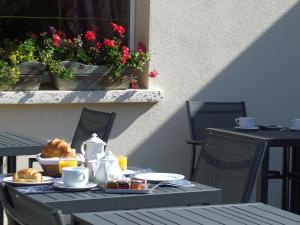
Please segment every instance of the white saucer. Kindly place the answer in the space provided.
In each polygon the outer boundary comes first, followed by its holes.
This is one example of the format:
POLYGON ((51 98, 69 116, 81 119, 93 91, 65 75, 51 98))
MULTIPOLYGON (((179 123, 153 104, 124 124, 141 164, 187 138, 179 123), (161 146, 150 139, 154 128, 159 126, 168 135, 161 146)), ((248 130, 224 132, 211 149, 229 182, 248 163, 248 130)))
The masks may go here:
POLYGON ((260 128, 256 126, 247 128, 238 126, 235 126, 234 129, 243 130, 257 130, 260 128))
POLYGON ((156 173, 152 172, 154 173, 144 173, 135 175, 134 178, 139 179, 150 181, 156 182, 169 181, 174 181, 184 179, 184 175, 179 174, 167 173, 156 173))
POLYGON ((79 187, 73 187, 65 186, 65 185, 61 179, 56 179, 54 182, 53 187, 61 190, 68 191, 82 191, 89 190, 93 188, 97 187, 97 184, 92 182, 88 182, 86 185, 79 187))

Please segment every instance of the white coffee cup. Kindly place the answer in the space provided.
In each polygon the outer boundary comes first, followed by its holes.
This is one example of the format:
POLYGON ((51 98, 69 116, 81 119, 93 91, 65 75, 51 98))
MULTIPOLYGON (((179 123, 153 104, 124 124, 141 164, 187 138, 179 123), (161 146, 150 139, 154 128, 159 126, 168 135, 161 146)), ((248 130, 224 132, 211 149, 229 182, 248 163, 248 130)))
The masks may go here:
POLYGON ((63 168, 62 169, 62 180, 65 186, 68 187, 83 187, 86 185, 87 185, 89 178, 89 169, 84 167, 65 167, 63 168))
POLYGON ((236 118, 235 122, 237 123, 240 128, 251 128, 255 127, 255 118, 251 117, 238 117, 240 118, 236 118))
POLYGON ((295 119, 291 120, 291 127, 296 129, 300 129, 300 119, 295 119))

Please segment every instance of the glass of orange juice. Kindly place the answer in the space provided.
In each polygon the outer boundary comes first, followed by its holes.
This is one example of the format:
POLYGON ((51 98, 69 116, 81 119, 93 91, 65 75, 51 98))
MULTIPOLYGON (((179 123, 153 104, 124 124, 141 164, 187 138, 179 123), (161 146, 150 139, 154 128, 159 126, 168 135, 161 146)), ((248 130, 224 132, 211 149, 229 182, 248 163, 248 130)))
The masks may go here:
POLYGON ((128 159, 127 161, 127 156, 122 155, 118 156, 119 164, 119 165, 122 171, 126 170, 127 168, 127 163, 128 159))
POLYGON ((61 175, 62 172, 62 168, 67 167, 77 167, 77 160, 76 158, 62 157, 60 159, 59 157, 59 162, 58 167, 59 165, 59 171, 61 175))

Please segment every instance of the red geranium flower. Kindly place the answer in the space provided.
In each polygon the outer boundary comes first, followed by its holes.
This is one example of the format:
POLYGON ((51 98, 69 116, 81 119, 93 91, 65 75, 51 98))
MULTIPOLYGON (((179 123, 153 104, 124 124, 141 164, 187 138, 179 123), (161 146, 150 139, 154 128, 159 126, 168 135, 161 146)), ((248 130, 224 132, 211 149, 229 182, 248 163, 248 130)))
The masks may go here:
POLYGON ((35 40, 37 39, 37 35, 36 34, 32 32, 28 32, 27 35, 28 36, 32 39, 35 40))
POLYGON ((85 34, 85 36, 86 40, 91 41, 95 41, 96 40, 96 36, 94 32, 92 31, 87 31, 85 34))
POLYGON ((129 58, 130 57, 129 52, 129 48, 127 46, 123 46, 122 49, 122 59, 121 63, 124 65, 129 58))
POLYGON ((115 46, 115 42, 116 41, 112 40, 105 38, 104 43, 105 46, 108 47, 113 48, 115 46))
POLYGON ((103 44, 101 42, 97 42, 95 47, 97 50, 101 49, 103 44))
POLYGON ((53 34, 53 44, 55 47, 59 47, 61 38, 60 38, 58 34, 53 34))
POLYGON ((155 70, 153 70, 149 72, 149 77, 154 78, 156 78, 158 74, 159 73, 155 70))
POLYGON ((133 89, 138 89, 139 87, 137 81, 138 80, 132 80, 130 83, 130 87, 133 89))
POLYGON ((139 42, 138 45, 137 50, 141 53, 145 53, 146 52, 146 48, 144 44, 141 42, 139 42))
POLYGON ((123 37, 125 32, 125 28, 124 27, 120 25, 118 26, 117 24, 113 23, 111 23, 111 26, 113 31, 118 33, 121 37, 123 37))

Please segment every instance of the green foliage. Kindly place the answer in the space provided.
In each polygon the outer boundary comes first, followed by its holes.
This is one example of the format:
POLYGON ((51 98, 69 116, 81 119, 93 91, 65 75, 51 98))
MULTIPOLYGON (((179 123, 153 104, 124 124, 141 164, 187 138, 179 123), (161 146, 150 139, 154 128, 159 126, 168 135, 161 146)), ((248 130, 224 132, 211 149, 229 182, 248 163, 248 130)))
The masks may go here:
POLYGON ((15 67, 10 67, 6 61, 0 59, 0 86, 2 90, 11 90, 11 87, 17 83, 19 78, 19 72, 17 68, 15 67))
POLYGON ((38 57, 37 56, 37 46, 35 41, 31 39, 27 39, 19 44, 17 48, 16 49, 14 46, 15 50, 9 51, 9 56, 10 62, 14 65, 16 65, 23 62, 37 61, 38 57))

